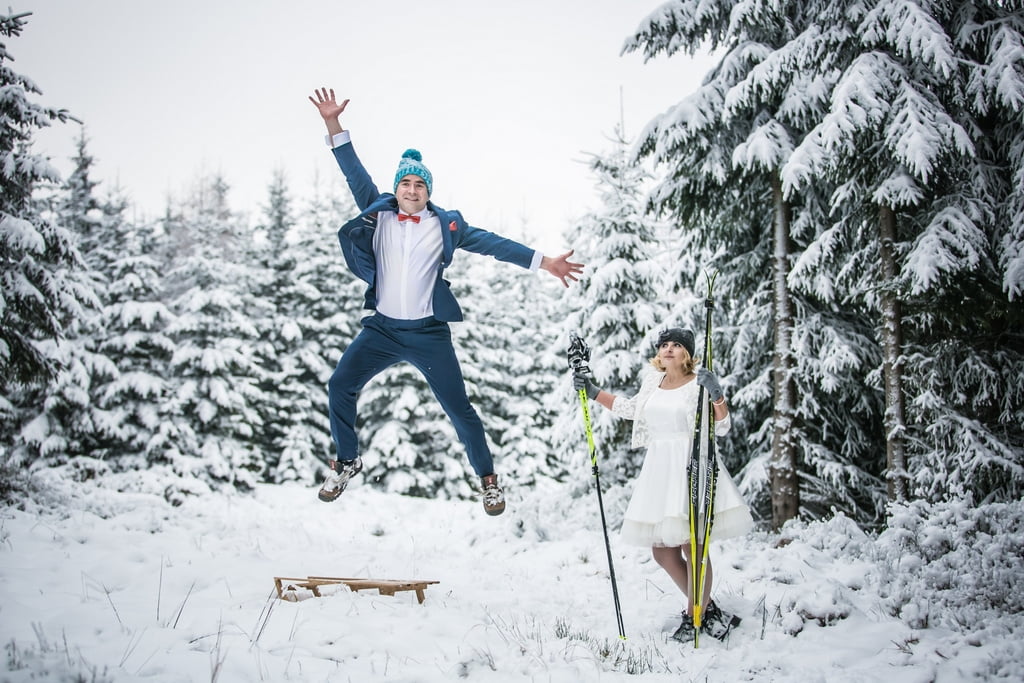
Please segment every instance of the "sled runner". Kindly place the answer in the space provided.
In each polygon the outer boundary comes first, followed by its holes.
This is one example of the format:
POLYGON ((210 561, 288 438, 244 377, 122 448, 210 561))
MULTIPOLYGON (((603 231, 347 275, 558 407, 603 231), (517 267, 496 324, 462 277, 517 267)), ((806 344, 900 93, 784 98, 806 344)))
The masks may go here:
POLYGON ((440 583, 435 580, 400 580, 361 578, 344 578, 311 576, 306 578, 274 577, 275 586, 280 599, 296 602, 300 599, 296 593, 297 589, 305 589, 311 591, 314 597, 321 597, 320 586, 344 584, 352 591, 357 591, 365 589, 377 589, 381 595, 394 596, 396 592, 407 591, 415 591, 418 602, 422 604, 425 598, 424 592, 429 585, 440 583))

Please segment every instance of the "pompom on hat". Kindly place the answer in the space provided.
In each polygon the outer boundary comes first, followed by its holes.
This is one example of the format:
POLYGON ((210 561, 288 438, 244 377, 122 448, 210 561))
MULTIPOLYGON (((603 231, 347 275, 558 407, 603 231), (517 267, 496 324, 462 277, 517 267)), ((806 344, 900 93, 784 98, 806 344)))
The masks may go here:
POLYGON ((407 149, 403 154, 397 169, 394 181, 394 191, 397 192, 398 186, 401 179, 408 175, 416 175, 423 179, 426 185, 428 196, 432 194, 432 175, 422 162, 422 155, 417 149, 407 149))
POLYGON ((683 345, 693 359, 695 350, 695 339, 692 331, 679 328, 669 328, 660 332, 655 347, 655 354, 664 342, 670 341, 677 342, 683 345))

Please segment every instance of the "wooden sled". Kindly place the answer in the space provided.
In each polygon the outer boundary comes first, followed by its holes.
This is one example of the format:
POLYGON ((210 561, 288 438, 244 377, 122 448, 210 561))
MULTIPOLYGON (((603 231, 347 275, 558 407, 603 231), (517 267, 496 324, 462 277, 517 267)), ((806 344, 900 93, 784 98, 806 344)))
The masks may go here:
POLYGON ((300 588, 308 590, 316 597, 321 597, 320 586, 344 584, 352 591, 358 591, 364 589, 377 589, 381 595, 394 596, 396 592, 407 591, 415 591, 418 602, 422 604, 425 598, 424 592, 428 585, 440 583, 434 580, 398 580, 363 578, 345 578, 312 576, 304 578, 274 577, 278 598, 291 601, 300 600, 293 592, 300 588))

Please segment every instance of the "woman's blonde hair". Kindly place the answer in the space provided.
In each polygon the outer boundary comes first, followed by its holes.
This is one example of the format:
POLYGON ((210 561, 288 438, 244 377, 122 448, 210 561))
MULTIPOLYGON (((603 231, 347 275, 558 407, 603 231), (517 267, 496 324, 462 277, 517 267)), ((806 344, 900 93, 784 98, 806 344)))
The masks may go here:
MULTIPOLYGON (((687 358, 683 364, 683 369, 684 373, 690 373, 694 371, 698 364, 698 360, 689 355, 689 351, 684 348, 682 350, 687 353, 687 358)), ((662 364, 659 357, 656 355, 650 359, 651 365, 660 372, 665 372, 665 369, 662 364)))

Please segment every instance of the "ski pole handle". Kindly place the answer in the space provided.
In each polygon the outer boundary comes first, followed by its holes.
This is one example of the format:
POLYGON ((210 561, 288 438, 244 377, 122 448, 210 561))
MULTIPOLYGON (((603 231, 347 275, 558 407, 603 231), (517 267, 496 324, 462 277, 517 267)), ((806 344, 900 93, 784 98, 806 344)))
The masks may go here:
POLYGON ((569 366, 575 374, 591 375, 591 371, 587 364, 590 359, 590 349, 581 337, 571 332, 570 339, 570 345, 567 353, 569 366))

